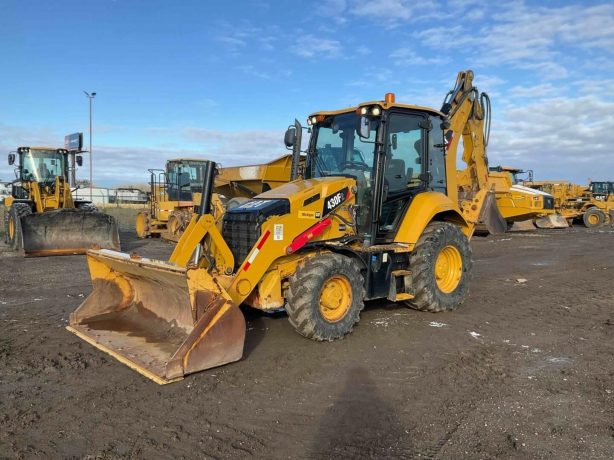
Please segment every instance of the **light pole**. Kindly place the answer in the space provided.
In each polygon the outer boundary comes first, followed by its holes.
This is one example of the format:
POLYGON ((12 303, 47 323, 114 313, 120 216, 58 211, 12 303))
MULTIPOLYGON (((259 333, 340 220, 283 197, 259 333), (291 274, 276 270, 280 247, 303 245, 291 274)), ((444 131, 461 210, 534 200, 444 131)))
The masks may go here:
POLYGON ((85 91, 83 91, 89 100, 89 151, 90 155, 89 170, 90 194, 90 201, 93 201, 92 194, 93 196, 93 189, 92 166, 93 158, 92 147, 92 99, 96 96, 96 92, 89 93, 85 91))

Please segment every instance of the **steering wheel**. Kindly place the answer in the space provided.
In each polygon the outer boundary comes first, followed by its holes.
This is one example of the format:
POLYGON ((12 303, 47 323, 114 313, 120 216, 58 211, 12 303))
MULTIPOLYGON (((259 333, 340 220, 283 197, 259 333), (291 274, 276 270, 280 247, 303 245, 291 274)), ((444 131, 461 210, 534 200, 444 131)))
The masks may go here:
POLYGON ((345 161, 341 163, 340 162, 339 167, 341 170, 346 169, 356 169, 366 171, 370 171, 371 167, 367 164, 361 161, 345 161))

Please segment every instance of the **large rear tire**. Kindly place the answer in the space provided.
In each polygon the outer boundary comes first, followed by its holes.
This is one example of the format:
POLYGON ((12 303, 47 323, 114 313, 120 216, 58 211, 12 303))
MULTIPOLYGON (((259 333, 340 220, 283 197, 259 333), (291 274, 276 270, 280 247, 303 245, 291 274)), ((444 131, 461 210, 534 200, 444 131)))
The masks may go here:
POLYGON ((410 269, 413 275, 415 294, 414 298, 406 302, 412 308, 423 311, 438 312, 456 309, 464 301, 468 293, 472 264, 472 254, 468 239, 456 225, 445 222, 432 222, 427 226, 410 255, 410 269))
POLYGON ((588 228, 594 228, 602 226, 606 221, 606 215, 599 208, 593 207, 585 211, 582 217, 583 224, 588 228))
POLYGON ((343 337, 352 331, 353 327, 360 319, 360 313, 364 307, 365 288, 364 279, 358 266, 351 258, 342 255, 327 253, 307 260, 290 279, 286 309, 290 322, 299 334, 316 341, 332 341, 343 337))
POLYGON ((6 242, 12 249, 17 250, 22 249, 22 233, 21 218, 32 214, 32 209, 27 203, 13 203, 7 214, 5 230, 6 230, 6 242))

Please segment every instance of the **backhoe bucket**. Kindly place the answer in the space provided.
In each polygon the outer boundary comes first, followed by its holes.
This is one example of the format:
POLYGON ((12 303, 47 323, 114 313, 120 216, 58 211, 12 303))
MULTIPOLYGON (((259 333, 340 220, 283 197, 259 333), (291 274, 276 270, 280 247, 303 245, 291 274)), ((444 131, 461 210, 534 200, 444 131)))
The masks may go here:
POLYGON ((569 224, 565 218, 559 214, 551 214, 546 216, 537 218, 535 220, 535 225, 539 228, 545 229, 562 228, 568 228, 569 224))
POLYGON ((86 211, 78 209, 61 209, 58 210, 32 214, 21 218, 22 244, 26 256, 35 256, 83 254, 94 245, 106 249, 120 249, 119 237, 117 223, 113 217, 103 213, 94 211, 86 211))
POLYGON ((485 225, 488 231, 493 235, 502 234, 507 231, 507 222, 501 215, 496 203, 495 192, 489 191, 485 196, 484 202, 479 217, 479 222, 485 225))
POLYGON ((168 383, 181 379, 184 375, 239 360, 242 356, 245 334, 245 321, 242 313, 216 279, 204 269, 187 269, 168 263, 108 250, 91 250, 86 253, 94 290, 70 317, 68 330, 142 374, 160 384, 168 383))

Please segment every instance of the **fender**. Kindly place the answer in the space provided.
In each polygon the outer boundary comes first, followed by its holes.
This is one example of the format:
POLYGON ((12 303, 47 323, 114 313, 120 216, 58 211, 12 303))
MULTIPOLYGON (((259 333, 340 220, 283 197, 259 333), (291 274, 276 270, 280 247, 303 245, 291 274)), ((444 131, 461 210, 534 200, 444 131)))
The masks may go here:
POLYGON ((458 206, 447 196, 440 192, 435 192, 431 191, 418 194, 412 201, 405 214, 393 242, 409 244, 411 250, 417 242, 427 225, 433 220, 440 221, 450 221, 460 226, 462 231, 468 236, 472 234, 473 229, 462 215, 458 206))

